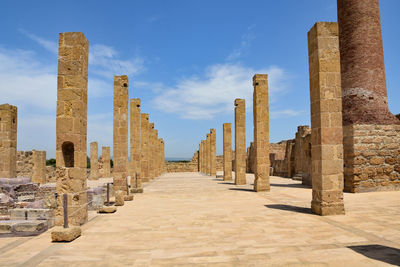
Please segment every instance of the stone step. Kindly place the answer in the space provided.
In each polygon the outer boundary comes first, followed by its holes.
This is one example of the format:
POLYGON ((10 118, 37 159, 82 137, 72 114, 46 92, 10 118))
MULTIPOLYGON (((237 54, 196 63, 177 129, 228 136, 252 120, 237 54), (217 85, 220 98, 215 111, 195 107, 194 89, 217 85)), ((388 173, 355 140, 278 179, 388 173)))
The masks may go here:
POLYGON ((38 235, 42 233, 48 229, 48 226, 46 221, 42 220, 8 220, 4 221, 0 221, 0 237, 4 237, 25 236, 33 236, 38 235))
POLYGON ((47 225, 49 229, 50 228, 55 225, 54 224, 54 211, 50 209, 42 209, 22 208, 18 208, 14 209, 10 209, 10 220, 34 220, 43 221, 48 224, 47 225))

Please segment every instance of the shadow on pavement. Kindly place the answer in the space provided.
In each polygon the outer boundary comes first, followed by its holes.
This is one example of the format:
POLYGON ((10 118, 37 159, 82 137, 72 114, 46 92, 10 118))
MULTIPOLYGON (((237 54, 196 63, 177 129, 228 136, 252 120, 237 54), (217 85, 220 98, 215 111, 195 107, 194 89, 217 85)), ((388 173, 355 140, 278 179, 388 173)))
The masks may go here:
POLYGON ((277 187, 284 187, 295 188, 299 188, 310 189, 311 187, 306 185, 298 184, 281 184, 271 183, 270 186, 277 187))
POLYGON ((372 245, 348 246, 348 248, 369 258, 390 264, 400 266, 400 249, 385 246, 376 244, 372 245))
POLYGON ((256 192, 252 189, 244 188, 229 188, 229 190, 239 191, 254 192, 256 192))
POLYGON ((268 208, 277 209, 282 210, 295 212, 308 214, 312 214, 311 209, 312 208, 308 208, 295 206, 283 204, 271 204, 269 205, 264 205, 268 208))

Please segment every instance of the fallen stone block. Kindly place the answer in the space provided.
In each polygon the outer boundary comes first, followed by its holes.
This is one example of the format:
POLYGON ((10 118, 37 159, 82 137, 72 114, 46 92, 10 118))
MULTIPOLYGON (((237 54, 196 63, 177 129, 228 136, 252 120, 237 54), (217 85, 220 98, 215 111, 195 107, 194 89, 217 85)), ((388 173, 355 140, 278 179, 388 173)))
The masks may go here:
POLYGON ((70 242, 74 240, 80 236, 81 234, 81 228, 78 226, 72 226, 68 228, 64 228, 61 226, 57 227, 55 227, 51 233, 51 236, 52 242, 70 242))
POLYGON ((4 222, 0 222, 0 234, 8 234, 12 232, 12 228, 10 222, 8 221, 4 222))
POLYGON ((47 229, 47 222, 41 221, 25 221, 27 222, 22 222, 16 223, 12 225, 12 232, 17 233, 15 234, 22 233, 30 233, 33 235, 39 234, 47 229))
POLYGON ((139 193, 143 193, 143 188, 131 188, 130 191, 130 193, 134 193, 132 194, 139 193))
POLYGON ((115 213, 117 210, 118 209, 114 206, 103 206, 103 207, 99 209, 98 213, 115 213))
POLYGON ((134 196, 132 195, 125 195, 124 197, 124 201, 132 201, 134 198, 134 196))
POLYGON ((121 190, 117 190, 115 193, 115 206, 123 206, 124 204, 124 192, 121 190))

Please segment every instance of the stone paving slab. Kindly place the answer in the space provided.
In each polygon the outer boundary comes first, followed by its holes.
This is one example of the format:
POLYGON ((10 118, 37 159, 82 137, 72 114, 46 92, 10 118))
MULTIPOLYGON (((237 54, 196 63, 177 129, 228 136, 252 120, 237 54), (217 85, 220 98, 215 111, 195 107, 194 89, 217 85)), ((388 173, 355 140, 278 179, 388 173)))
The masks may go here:
POLYGON ((380 192, 357 194, 344 194, 346 215, 322 217, 310 213, 311 189, 303 186, 297 181, 279 177, 271 177, 271 192, 263 192, 257 193, 253 191, 253 175, 247 173, 247 185, 237 186, 230 182, 225 182, 220 178, 206 176, 196 173, 168 173, 146 184, 146 193, 135 195, 135 200, 119 207, 117 213, 105 215, 92 214, 90 221, 82 227, 82 236, 68 244, 56 244, 50 242, 50 231, 36 237, 22 238, 0 238, 0 266, 6 266, 114 266, 118 265, 143 266, 280 266, 380 266, 400 264, 400 192, 380 192))

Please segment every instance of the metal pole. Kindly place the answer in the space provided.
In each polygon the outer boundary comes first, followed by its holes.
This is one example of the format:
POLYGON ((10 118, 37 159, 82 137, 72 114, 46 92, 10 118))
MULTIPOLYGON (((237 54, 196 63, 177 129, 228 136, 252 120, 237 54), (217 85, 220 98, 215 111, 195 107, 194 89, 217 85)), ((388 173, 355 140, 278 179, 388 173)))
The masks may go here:
POLYGON ((129 189, 128 178, 127 176, 126 181, 127 195, 129 195, 129 189))
POLYGON ((134 173, 136 174, 136 188, 138 188, 138 173, 134 173))
POLYGON ((109 200, 110 198, 110 194, 109 196, 110 192, 110 183, 107 183, 107 206, 111 205, 110 204, 109 200))
POLYGON ((68 201, 67 194, 63 194, 63 204, 64 220, 64 228, 68 228, 68 205, 67 207, 68 201))

